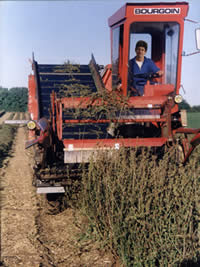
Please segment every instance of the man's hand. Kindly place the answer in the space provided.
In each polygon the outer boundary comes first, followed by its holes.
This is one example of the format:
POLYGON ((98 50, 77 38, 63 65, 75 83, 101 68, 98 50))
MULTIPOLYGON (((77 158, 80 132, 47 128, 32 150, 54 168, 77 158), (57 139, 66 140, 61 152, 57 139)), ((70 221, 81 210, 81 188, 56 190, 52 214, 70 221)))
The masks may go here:
POLYGON ((157 72, 156 73, 160 76, 162 76, 164 73, 164 71, 160 70, 157 72))

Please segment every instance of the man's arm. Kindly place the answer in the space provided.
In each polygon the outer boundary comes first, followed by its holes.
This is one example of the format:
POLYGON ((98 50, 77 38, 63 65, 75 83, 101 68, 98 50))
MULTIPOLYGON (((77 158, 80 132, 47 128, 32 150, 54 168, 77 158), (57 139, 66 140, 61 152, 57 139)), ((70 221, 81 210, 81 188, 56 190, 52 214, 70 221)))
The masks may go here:
POLYGON ((161 76, 164 74, 164 71, 160 70, 156 65, 153 60, 150 59, 150 64, 151 72, 157 73, 160 77, 161 76))

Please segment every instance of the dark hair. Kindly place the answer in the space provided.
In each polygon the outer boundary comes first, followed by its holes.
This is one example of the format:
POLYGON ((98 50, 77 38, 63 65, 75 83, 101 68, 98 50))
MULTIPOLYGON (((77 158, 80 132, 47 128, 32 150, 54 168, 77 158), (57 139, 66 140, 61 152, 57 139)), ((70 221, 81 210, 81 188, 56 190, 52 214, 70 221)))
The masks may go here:
POLYGON ((147 52, 148 44, 144 41, 141 40, 137 42, 136 45, 135 49, 137 49, 139 47, 144 47, 145 48, 145 52, 146 50, 147 52))

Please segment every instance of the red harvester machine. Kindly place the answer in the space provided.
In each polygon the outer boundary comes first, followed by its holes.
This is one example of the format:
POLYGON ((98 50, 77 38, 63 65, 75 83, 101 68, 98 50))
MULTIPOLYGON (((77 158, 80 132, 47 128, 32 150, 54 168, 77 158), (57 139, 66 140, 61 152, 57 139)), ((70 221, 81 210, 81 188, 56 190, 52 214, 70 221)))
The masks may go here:
MULTIPOLYGON (((92 153, 104 149, 109 150, 124 147, 162 147, 166 144, 173 146, 179 142, 184 164, 193 150, 200 142, 200 129, 192 129, 186 128, 186 114, 180 111, 178 105, 182 100, 179 91, 181 87, 181 71, 184 25, 184 21, 188 11, 188 2, 177 2, 175 3, 128 3, 121 8, 108 20, 111 31, 111 47, 112 63, 104 68, 96 64, 93 55, 89 65, 68 64, 58 65, 47 65, 39 64, 33 59, 32 67, 35 74, 29 76, 29 111, 32 120, 28 124, 30 140, 26 142, 26 148, 36 144, 36 178, 35 183, 38 193, 52 193, 63 192, 67 183, 66 164, 72 175, 76 165, 82 162, 88 162, 92 153), (149 81, 154 75, 146 73, 147 83, 144 88, 144 96, 131 96, 132 75, 129 62, 134 56, 136 42, 142 39, 148 43, 149 56, 164 73, 162 77, 156 78, 153 85, 149 81), (194 133, 193 139, 189 142, 187 136, 194 133), (109 117, 106 110, 106 106, 109 111, 109 117)), ((200 49, 200 32, 198 28, 196 32, 197 48, 200 49)))

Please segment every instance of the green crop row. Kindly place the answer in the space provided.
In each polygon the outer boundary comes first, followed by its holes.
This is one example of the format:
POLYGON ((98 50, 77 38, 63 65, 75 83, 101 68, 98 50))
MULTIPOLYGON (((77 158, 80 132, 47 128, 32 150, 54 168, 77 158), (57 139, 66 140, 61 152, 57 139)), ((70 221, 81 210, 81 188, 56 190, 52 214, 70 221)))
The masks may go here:
POLYGON ((142 151, 120 149, 119 151, 115 151, 110 155, 102 153, 98 156, 97 160, 91 160, 88 169, 83 176, 83 189, 82 200, 83 210, 89 219, 94 232, 97 232, 103 244, 107 246, 116 256, 120 258, 124 266, 179 266, 184 263, 197 261, 199 246, 198 236, 199 208, 198 200, 200 195, 200 187, 199 150, 194 153, 189 162, 185 167, 176 163, 176 149, 169 150, 165 153, 163 158, 159 159, 149 151, 144 150, 142 151))
POLYGON ((13 142, 15 133, 17 128, 9 125, 2 124, 1 126, 0 124, 0 168, 2 165, 2 161, 3 163, 4 158, 8 156, 13 142))
POLYGON ((11 114, 10 112, 10 116, 9 114, 8 120, 12 120, 14 118, 15 114, 13 111, 11 114))

